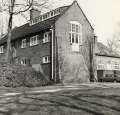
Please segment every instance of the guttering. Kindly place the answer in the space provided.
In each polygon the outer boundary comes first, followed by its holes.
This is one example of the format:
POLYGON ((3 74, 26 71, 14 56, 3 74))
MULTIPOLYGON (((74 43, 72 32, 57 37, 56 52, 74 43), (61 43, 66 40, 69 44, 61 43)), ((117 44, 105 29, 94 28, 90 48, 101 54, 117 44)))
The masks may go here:
POLYGON ((52 33, 52 80, 54 80, 54 70, 53 72, 54 66, 54 61, 53 63, 54 59, 53 61, 54 55, 54 45, 53 41, 54 37, 54 30, 52 25, 51 28, 52 29, 50 29, 52 33))
POLYGON ((114 58, 120 58, 120 56, 113 55, 109 55, 101 54, 96 53, 95 55, 97 56, 101 56, 114 58))

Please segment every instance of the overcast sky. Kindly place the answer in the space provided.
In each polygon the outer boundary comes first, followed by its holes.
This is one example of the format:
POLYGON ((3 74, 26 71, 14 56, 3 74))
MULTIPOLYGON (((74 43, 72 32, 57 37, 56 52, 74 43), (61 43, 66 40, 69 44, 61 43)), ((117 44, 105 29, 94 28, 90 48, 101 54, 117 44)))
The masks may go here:
MULTIPOLYGON (((95 28, 95 33, 98 37, 98 40, 103 42, 104 44, 108 38, 109 40, 113 34, 119 32, 120 32, 120 0, 77 0, 82 9, 93 26, 94 30, 95 28)), ((57 6, 57 7, 65 5, 68 5, 72 3, 74 1, 72 0, 51 0, 52 4, 52 8, 57 6)), ((21 21, 21 18, 17 18, 19 17, 15 18, 14 22, 16 25, 20 25, 25 21, 21 21)))

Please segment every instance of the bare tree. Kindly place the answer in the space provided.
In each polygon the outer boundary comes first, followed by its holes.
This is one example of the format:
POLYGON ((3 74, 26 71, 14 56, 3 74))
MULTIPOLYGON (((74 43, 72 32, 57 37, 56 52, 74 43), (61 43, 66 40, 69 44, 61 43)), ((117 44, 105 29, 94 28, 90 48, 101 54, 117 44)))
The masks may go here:
POLYGON ((38 3, 38 0, 3 0, 5 1, 1 0, 0 3, 0 12, 7 12, 9 16, 8 24, 7 35, 7 45, 6 60, 9 64, 11 59, 10 57, 11 53, 11 39, 12 35, 13 21, 13 16, 16 15, 21 14, 29 10, 31 7, 36 6, 38 7, 39 5, 39 7, 45 5, 47 2, 47 0, 40 0, 38 3))
POLYGON ((112 39, 108 39, 107 42, 107 46, 109 49, 111 53, 114 52, 120 53, 119 49, 120 51, 120 33, 117 33, 115 34, 110 38, 112 39))

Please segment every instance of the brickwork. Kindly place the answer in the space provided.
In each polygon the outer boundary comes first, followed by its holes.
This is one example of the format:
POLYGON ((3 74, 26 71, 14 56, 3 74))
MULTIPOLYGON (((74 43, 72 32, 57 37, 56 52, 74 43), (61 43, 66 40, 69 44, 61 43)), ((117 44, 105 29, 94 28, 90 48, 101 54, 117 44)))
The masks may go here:
MULTIPOLYGON (((62 64, 65 66, 62 69, 62 75, 64 70, 64 73, 67 73, 66 71, 68 67, 68 71, 67 77, 69 78, 77 75, 74 75, 74 71, 77 71, 74 69, 76 69, 79 68, 78 66, 82 66, 82 63, 84 69, 81 69, 81 70, 86 72, 82 73, 78 70, 79 75, 81 74, 82 77, 86 77, 87 76, 86 80, 82 80, 85 81, 87 81, 89 78, 89 74, 88 70, 90 65, 89 62, 89 49, 88 42, 93 36, 94 31, 92 27, 90 25, 88 21, 81 10, 77 4, 78 3, 74 3, 61 17, 57 20, 55 24, 56 31, 55 35, 56 33, 58 48, 58 52, 59 58, 58 56, 59 64, 59 65, 62 64), (83 43, 82 44, 80 47, 80 52, 77 53, 73 52, 72 51, 70 42, 69 37, 69 22, 71 21, 75 21, 79 22, 82 26, 82 39, 83 43), (77 64, 78 63, 79 63, 78 65, 74 68, 75 64, 77 64), (61 62, 59 62, 64 60, 67 60, 63 62, 65 63, 61 62), (86 75, 83 74, 86 73, 86 75), (77 63, 75 62, 77 61, 77 63), (66 65, 67 67, 65 67, 66 65), (73 72, 70 72, 71 71, 73 72)), ((66 76, 64 75, 63 75, 64 77, 66 76)))
MULTIPOLYGON (((33 67, 37 69, 37 70, 39 69, 42 73, 50 78, 51 77, 50 73, 51 75, 51 62, 46 64, 43 64, 42 60, 43 56, 50 56, 51 58, 51 41, 46 43, 43 43, 43 34, 45 31, 42 32, 40 32, 36 35, 39 35, 39 39, 38 37, 39 42, 38 44, 34 46, 30 46, 30 37, 27 37, 15 40, 16 41, 12 41, 12 45, 13 43, 16 50, 16 56, 18 59, 20 64, 20 60, 25 58, 30 59, 30 64, 34 66, 33 67), (26 48, 21 48, 21 45, 22 39, 27 39, 27 44, 26 48)), ((5 58, 6 48, 6 46, 3 54, 1 54, 0 59, 0 60, 2 63, 5 58)), ((46 31, 50 31, 51 30, 46 30, 46 31)))

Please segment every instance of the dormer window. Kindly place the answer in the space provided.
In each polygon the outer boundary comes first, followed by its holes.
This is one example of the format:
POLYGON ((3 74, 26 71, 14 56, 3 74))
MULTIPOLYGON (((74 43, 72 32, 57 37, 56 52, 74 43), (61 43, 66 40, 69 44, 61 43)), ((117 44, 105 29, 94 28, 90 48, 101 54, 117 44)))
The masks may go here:
POLYGON ((53 10, 51 13, 51 16, 55 15, 54 14, 53 10))
POLYGON ((39 21, 42 21, 43 17, 41 15, 39 18, 39 21))
POLYGON ((38 40, 38 35, 31 37, 30 40, 30 46, 33 46, 38 44, 39 43, 38 40))
POLYGON ((76 51, 79 52, 79 45, 82 45, 82 27, 80 23, 76 21, 71 21, 69 27, 69 35, 70 43, 72 46, 72 51, 76 51))
POLYGON ((4 53, 4 46, 0 46, 0 53, 4 53))
POLYGON ((26 41, 26 39, 23 39, 21 44, 21 48, 25 48, 27 46, 26 41))

